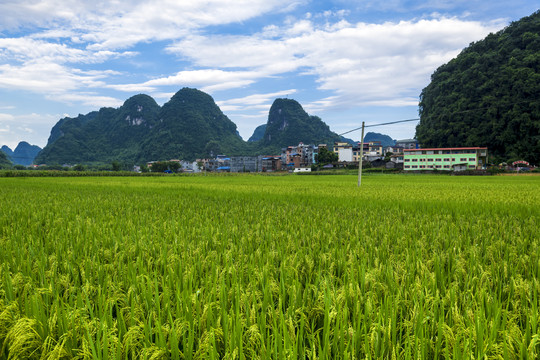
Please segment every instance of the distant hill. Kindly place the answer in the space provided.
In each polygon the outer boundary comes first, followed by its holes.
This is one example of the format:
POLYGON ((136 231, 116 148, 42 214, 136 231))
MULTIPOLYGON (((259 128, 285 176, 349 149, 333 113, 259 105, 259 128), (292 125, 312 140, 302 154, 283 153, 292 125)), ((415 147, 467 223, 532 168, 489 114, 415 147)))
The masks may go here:
POLYGON ((8 158, 7 154, 2 151, 0 151, 0 169, 11 168, 13 164, 11 162, 8 158))
POLYGON ((323 122, 319 117, 308 115, 297 101, 291 99, 279 98, 274 101, 270 109, 268 119, 263 138, 254 144, 265 153, 277 153, 284 147, 291 145, 295 145, 302 141, 305 144, 309 144, 332 143, 336 141, 340 141, 340 137, 329 129, 328 125, 323 122))
POLYGON ((13 151, 7 146, 2 146, 1 150, 6 154, 11 162, 16 165, 22 165, 27 166, 32 164, 34 160, 38 153, 42 150, 39 146, 35 145, 31 145, 25 141, 21 141, 13 151))
POLYGON ((367 142, 380 141, 382 146, 384 147, 389 146, 394 146, 396 141, 389 136, 384 134, 372 132, 368 132, 364 137, 364 142, 367 142))
POLYGON ((252 135, 248 140, 248 142, 255 142, 261 140, 264 136, 267 124, 261 124, 263 125, 259 125, 254 131, 252 135))
POLYGON ((422 147, 486 146, 489 150, 490 158, 497 161, 522 159, 540 165, 540 11, 531 15, 511 24, 495 34, 490 34, 484 39, 472 44, 461 52, 455 59, 437 69, 431 77, 431 82, 421 93, 419 106, 420 122, 416 129, 416 137, 422 147))

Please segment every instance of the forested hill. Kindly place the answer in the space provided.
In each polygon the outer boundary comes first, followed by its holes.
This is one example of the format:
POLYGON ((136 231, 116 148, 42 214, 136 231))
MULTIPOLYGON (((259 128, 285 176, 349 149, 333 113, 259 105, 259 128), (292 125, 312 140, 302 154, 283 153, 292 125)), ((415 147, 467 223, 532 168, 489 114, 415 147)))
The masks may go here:
POLYGON ((282 147, 296 145, 301 142, 305 144, 315 144, 326 143, 333 144, 334 141, 341 141, 342 137, 331 131, 327 124, 322 121, 319 117, 309 115, 298 102, 292 99, 278 98, 273 103, 270 109, 267 122, 262 139, 251 144, 258 147, 260 153, 279 153, 282 147))
POLYGON ((431 82, 421 93, 419 106, 420 122, 416 129, 416 136, 422 147, 487 146, 495 161, 523 159, 538 164, 540 160, 540 11, 511 24, 496 34, 489 34, 485 39, 472 44, 461 52, 459 56, 437 69, 431 78, 431 82))
POLYGON ((70 164, 120 161, 135 164, 153 160, 165 160, 175 158, 189 160, 221 154, 236 155, 280 154, 281 148, 301 142, 308 144, 330 143, 342 139, 336 134, 318 117, 308 115, 299 103, 290 99, 276 99, 270 110, 267 124, 262 127, 262 138, 257 141, 245 142, 238 134, 236 125, 223 114, 210 95, 195 89, 184 88, 179 91, 166 103, 161 107, 148 95, 137 95, 130 98, 118 109, 106 108, 73 118, 63 118, 52 128, 48 143, 35 160, 35 163, 56 164, 70 164))
POLYGON ((211 153, 215 154, 222 152, 241 152, 245 144, 237 133, 235 124, 226 117, 208 94, 195 89, 182 88, 162 108, 148 95, 137 95, 130 98, 119 109, 103 108, 98 111, 72 118, 61 119, 53 128, 47 145, 36 158, 36 163, 81 163, 121 161, 132 163, 175 158, 191 159, 211 153))

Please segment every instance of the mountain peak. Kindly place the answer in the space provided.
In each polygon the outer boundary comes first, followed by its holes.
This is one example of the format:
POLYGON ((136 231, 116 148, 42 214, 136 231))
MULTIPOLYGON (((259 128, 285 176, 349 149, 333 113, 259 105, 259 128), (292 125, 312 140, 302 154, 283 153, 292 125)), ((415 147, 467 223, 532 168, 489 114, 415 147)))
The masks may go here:
POLYGON ((263 142, 268 145, 271 145, 277 148, 297 144, 301 142, 308 144, 310 143, 333 142, 339 140, 339 136, 330 130, 328 126, 317 116, 310 116, 296 100, 285 98, 278 98, 273 103, 270 109, 267 124, 263 138, 263 142))

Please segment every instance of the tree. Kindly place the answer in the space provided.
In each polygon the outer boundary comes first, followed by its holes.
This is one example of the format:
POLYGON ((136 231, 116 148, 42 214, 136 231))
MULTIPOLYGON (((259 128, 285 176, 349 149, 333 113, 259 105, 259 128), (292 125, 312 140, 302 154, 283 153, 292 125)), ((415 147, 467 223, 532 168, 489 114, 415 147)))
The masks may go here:
POLYGON ((175 161, 158 161, 160 162, 155 162, 152 164, 151 171, 154 172, 164 172, 168 170, 172 171, 173 172, 177 172, 180 167, 180 163, 175 161))
POLYGON ((111 163, 112 167, 112 170, 115 171, 120 171, 121 167, 121 166, 120 162, 115 160, 111 163))
POLYGON ((338 160, 338 155, 324 147, 321 147, 319 150, 316 161, 317 161, 317 163, 322 165, 331 163, 339 161, 338 160))
POLYGON ((75 171, 85 171, 86 169, 86 167, 85 166, 81 164, 78 164, 73 167, 74 172, 75 171))

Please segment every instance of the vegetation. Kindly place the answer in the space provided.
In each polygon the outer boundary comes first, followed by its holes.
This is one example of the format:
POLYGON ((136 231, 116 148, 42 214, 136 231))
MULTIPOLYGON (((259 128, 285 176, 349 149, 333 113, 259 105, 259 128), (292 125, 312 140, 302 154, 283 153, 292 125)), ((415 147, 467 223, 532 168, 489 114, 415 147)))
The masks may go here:
POLYGON ((266 129, 267 124, 261 124, 263 125, 259 125, 254 131, 252 135, 248 140, 248 142, 252 142, 261 140, 262 139, 263 139, 266 129))
POLYGON ((271 109, 267 125, 260 126, 255 137, 261 140, 244 142, 237 132, 236 125, 225 116, 209 95, 195 89, 184 88, 177 92, 163 107, 159 107, 153 99, 146 95, 138 95, 129 99, 118 109, 106 108, 73 118, 63 118, 53 128, 47 145, 36 158, 35 162, 50 164, 83 164, 89 166, 96 163, 110 163, 115 160, 131 166, 148 161, 162 161, 178 158, 186 160, 192 160, 224 154, 231 156, 244 155, 276 154, 281 152, 281 148, 301 142, 317 144, 326 142, 331 143, 338 140, 353 141, 341 137, 330 131, 327 125, 318 117, 308 115, 297 101, 286 99, 277 99, 271 109))
POLYGON ((72 164, 79 163, 88 164, 94 162, 110 163, 116 161, 132 164, 154 160, 167 160, 173 158, 194 159, 198 156, 205 157, 205 148, 209 142, 218 141, 223 151, 233 153, 243 150, 245 144, 236 132, 236 126, 221 111, 210 96, 198 90, 185 88, 178 91, 162 108, 148 95, 137 95, 130 98, 118 109, 106 108, 73 118, 63 118, 53 128, 47 145, 35 160, 39 163, 68 163, 72 164))
POLYGON ((384 147, 389 146, 394 146, 396 141, 389 136, 384 134, 372 132, 367 132, 364 138, 364 142, 380 141, 382 146, 384 147))
POLYGON ((331 151, 324 147, 321 147, 316 157, 317 164, 324 165, 331 163, 337 162, 338 160, 338 156, 335 152, 331 151))
POLYGON ((422 92, 420 98, 420 122, 416 130, 416 136, 422 147, 487 146, 497 162, 502 161, 523 159, 535 164, 540 163, 540 76, 540 12, 537 12, 514 23, 498 33, 489 35, 483 40, 472 44, 456 58, 439 68, 432 76, 432 81, 422 92))
POLYGON ((180 164, 179 162, 171 161, 165 161, 161 162, 157 162, 153 163, 150 170, 153 172, 156 172, 161 173, 167 171, 171 171, 175 173, 180 169, 180 164))
POLYGON ((0 358, 11 359, 284 359, 399 358, 408 359, 461 358, 538 358, 540 351, 540 241, 538 234, 540 211, 540 184, 535 176, 456 177, 451 176, 366 175, 359 190, 355 176, 274 176, 247 175, 110 178, 0 178, 0 202, 0 226, 0 358))
POLYGON ((13 165, 6 155, 3 151, 0 151, 0 169, 11 168, 13 165))
POLYGON ((314 144, 327 143, 332 144, 336 141, 342 140, 338 135, 330 130, 328 126, 319 117, 308 115, 296 100, 280 98, 275 100, 270 109, 267 124, 263 138, 258 142, 262 147, 268 149, 265 153, 273 153, 280 152, 282 147, 296 145, 300 142, 307 144, 314 144))
POLYGON ((35 145, 31 145, 25 141, 21 141, 13 151, 7 146, 2 146, 1 150, 8 155, 8 157, 14 164, 27 166, 33 164, 34 159, 41 150, 39 146, 35 145))

